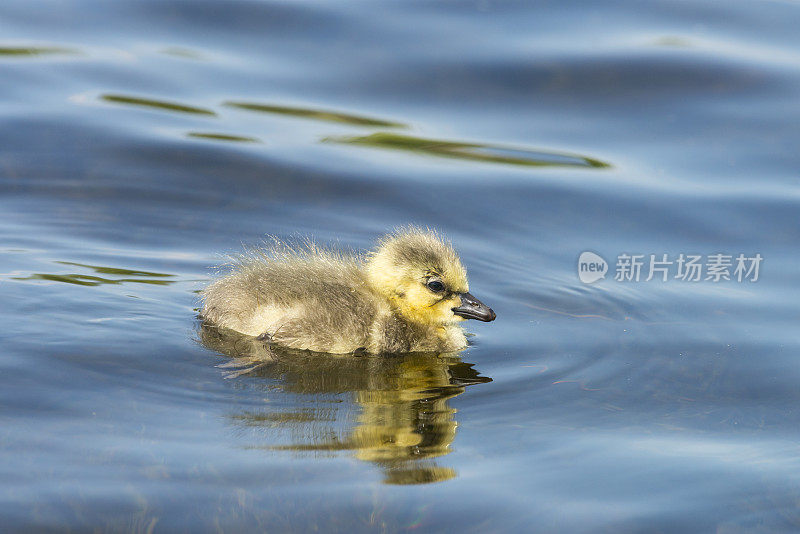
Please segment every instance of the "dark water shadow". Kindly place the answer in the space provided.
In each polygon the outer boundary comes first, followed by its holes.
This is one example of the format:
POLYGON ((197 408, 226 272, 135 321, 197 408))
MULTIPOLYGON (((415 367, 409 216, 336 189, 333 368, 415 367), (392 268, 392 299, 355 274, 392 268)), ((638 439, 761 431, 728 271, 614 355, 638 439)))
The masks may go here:
POLYGON ((241 334, 203 324, 199 331, 200 342, 208 348, 231 357, 232 361, 221 366, 229 371, 228 378, 262 379, 264 389, 304 396, 303 401, 283 410, 272 406, 230 415, 231 424, 240 427, 282 430, 291 434, 292 443, 284 445, 264 445, 263 449, 293 451, 300 454, 333 454, 339 451, 351 451, 356 458, 380 466, 387 484, 416 484, 437 482, 457 477, 455 469, 437 464, 436 458, 448 454, 456 433, 455 410, 447 404, 450 399, 464 392, 467 386, 491 382, 456 354, 410 354, 379 356, 334 355, 281 349, 241 334), (346 396, 345 404, 331 402, 331 395, 346 396))
POLYGON ((364 146, 375 148, 413 152, 433 156, 475 161, 523 166, 548 167, 565 167, 610 168, 610 164, 597 159, 575 154, 523 149, 487 144, 480 144, 421 138, 390 133, 380 132, 366 136, 346 137, 328 137, 321 140, 327 142, 364 146))
POLYGON ((177 103, 145 98, 114 94, 104 94, 99 96, 100 100, 111 103, 154 109, 165 111, 193 114, 212 116, 216 116, 215 112, 208 109, 177 103))
POLYGON ((389 127, 406 128, 404 124, 387 120, 347 113, 335 111, 307 108, 245 102, 239 102, 229 101, 223 103, 224 106, 256 112, 284 115, 329 122, 349 124, 359 126, 382 127, 389 127))
POLYGON ((27 277, 14 277, 13 280, 23 281, 30 280, 40 280, 53 281, 85 286, 114 285, 129 283, 160 285, 170 285, 178 280, 166 280, 166 278, 174 278, 175 275, 136 270, 89 265, 71 262, 57 261, 58 264, 73 266, 89 269, 98 274, 121 276, 125 278, 110 278, 78 273, 67 274, 35 273, 27 277))

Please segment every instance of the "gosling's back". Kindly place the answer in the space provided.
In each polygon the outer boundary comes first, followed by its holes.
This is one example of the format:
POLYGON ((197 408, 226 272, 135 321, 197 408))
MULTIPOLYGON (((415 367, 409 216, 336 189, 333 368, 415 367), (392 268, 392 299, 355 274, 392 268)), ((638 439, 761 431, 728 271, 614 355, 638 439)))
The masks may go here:
POLYGON ((342 255, 308 245, 297 248, 282 247, 255 250, 236 260, 233 272, 208 286, 202 293, 204 305, 201 313, 204 319, 214 324, 254 336, 267 336, 272 340, 287 347, 337 353, 352 352, 369 344, 369 336, 375 318, 381 311, 380 302, 370 290, 365 277, 361 257, 342 255))

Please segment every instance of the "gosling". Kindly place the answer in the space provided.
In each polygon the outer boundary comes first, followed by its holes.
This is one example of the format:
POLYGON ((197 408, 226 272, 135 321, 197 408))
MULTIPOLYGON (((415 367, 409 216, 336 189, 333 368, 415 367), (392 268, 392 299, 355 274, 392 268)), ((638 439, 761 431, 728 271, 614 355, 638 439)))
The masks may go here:
POLYGON ((201 294, 203 302, 201 317, 204 321, 289 348, 331 353, 354 353, 453 352, 467 347, 465 334, 459 323, 468 318, 488 322, 496 318, 494 311, 470 294, 466 271, 451 244, 433 231, 413 227, 400 229, 382 238, 375 250, 364 255, 345 254, 320 248, 310 242, 296 248, 281 244, 254 250, 237 258, 232 272, 208 286, 201 294))

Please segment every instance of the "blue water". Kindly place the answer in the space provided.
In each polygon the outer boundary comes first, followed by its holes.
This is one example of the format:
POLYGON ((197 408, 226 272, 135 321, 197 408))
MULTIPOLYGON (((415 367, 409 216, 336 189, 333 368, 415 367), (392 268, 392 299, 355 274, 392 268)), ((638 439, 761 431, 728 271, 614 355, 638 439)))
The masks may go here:
POLYGON ((800 284, 799 279, 800 5, 778 1, 742 2, 367 2, 7 0, 0 5, 0 516, 7 531, 198 532, 285 531, 360 532, 735 532, 800 530, 800 284), (498 312, 495 323, 470 323, 471 347, 459 354, 345 357, 291 354, 265 364, 250 340, 225 340, 203 331, 196 319, 197 297, 226 255, 271 236, 310 236, 330 246, 367 250, 382 233, 408 222, 438 228, 453 241, 470 273, 470 291, 498 312), (678 279, 624 282, 613 279, 620 254, 717 255, 763 257, 757 281, 686 282, 678 279), (577 258, 591 250, 609 262, 606 278, 590 285, 578 280, 577 258))

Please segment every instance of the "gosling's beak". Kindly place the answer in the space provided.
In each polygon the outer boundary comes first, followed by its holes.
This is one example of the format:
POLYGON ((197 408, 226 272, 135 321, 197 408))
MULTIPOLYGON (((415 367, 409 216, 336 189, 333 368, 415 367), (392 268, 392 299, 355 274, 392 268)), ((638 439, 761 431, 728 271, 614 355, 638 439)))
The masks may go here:
POLYGON ((455 314, 470 319, 475 319, 486 322, 493 321, 496 317, 495 312, 468 292, 460 294, 461 300, 461 305, 452 309, 455 314))

